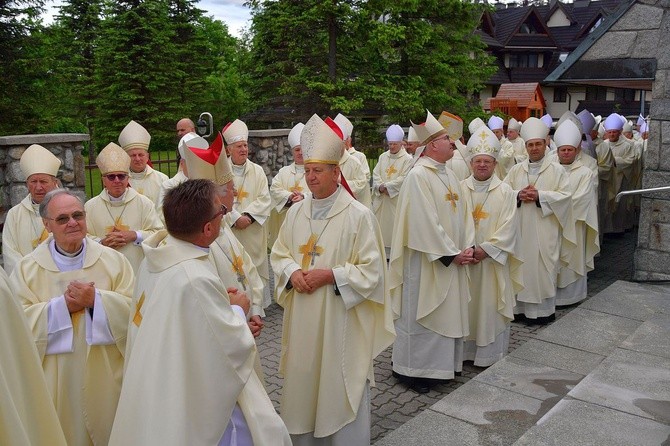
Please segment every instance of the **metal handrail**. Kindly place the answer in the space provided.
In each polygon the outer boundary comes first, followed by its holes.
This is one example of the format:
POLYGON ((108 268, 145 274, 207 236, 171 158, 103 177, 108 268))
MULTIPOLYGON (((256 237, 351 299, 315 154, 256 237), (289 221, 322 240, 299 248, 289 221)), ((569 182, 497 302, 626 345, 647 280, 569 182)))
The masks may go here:
POLYGON ((632 190, 623 191, 618 193, 615 198, 615 202, 619 203, 621 196, 643 194, 641 193, 651 192, 670 191, 670 186, 663 186, 665 187, 660 187, 644 189, 632 190))

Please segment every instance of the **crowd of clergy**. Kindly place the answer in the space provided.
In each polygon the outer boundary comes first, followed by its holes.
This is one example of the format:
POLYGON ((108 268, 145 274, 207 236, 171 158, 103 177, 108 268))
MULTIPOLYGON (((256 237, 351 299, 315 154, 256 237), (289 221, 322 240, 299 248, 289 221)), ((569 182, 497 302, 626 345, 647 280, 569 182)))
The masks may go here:
POLYGON ((344 115, 323 119, 316 115, 292 128, 287 138, 294 159, 269 182, 263 168, 249 159, 248 128, 240 119, 226 125, 211 143, 199 136, 188 117, 177 122, 179 171, 172 179, 150 166, 150 133, 133 120, 96 157, 104 190, 84 203, 80 194, 59 187, 60 159, 39 144, 28 147, 19 159, 29 194, 7 213, 2 236, 4 271, 0 270, 0 445, 366 445, 370 443, 370 389, 375 383, 373 359, 392 345, 392 375, 419 394, 459 375, 466 360, 481 368, 492 365, 507 353, 512 320, 539 325, 554 320, 556 307, 576 304, 587 297, 587 280, 605 234, 621 234, 636 225, 639 202, 632 198, 616 202, 617 192, 639 188, 648 127, 642 116, 635 125, 615 112, 604 119, 585 110, 578 114, 567 112, 556 122, 549 115, 520 122, 491 115, 487 123, 477 117, 465 127, 462 118, 445 111, 437 118, 428 110, 425 121, 405 129, 395 123, 385 130, 386 150, 371 170, 365 154, 353 147, 354 124, 344 115), (267 394, 257 344, 272 297, 283 309, 280 367, 283 385, 278 414, 267 394))

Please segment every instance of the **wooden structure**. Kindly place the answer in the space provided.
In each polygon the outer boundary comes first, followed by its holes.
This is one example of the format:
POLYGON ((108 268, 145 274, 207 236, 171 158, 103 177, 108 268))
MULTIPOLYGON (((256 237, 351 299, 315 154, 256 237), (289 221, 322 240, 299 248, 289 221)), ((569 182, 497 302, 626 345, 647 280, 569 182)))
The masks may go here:
POLYGON ((517 121, 524 121, 530 117, 540 117, 545 114, 546 104, 539 82, 531 83, 512 83, 502 84, 496 96, 487 100, 484 108, 489 111, 501 113, 502 115, 514 117, 517 121))

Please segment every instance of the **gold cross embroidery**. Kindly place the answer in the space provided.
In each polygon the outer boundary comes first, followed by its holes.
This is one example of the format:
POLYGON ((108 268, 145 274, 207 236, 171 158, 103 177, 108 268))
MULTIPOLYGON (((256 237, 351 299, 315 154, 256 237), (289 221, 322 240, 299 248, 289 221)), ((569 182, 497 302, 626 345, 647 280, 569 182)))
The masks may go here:
POLYGON ((445 201, 450 201, 453 209, 456 210, 456 202, 459 198, 458 194, 453 192, 451 188, 452 187, 448 187, 448 192, 445 196, 445 201))
POLYGON ((33 249, 35 248, 41 243, 48 238, 49 234, 45 227, 39 237, 35 239, 31 242, 33 249))
POLYGON ((115 231, 126 231, 131 230, 129 226, 124 224, 122 219, 123 218, 119 217, 114 221, 114 225, 105 227, 107 233, 109 233, 115 231))
POLYGON ((240 283, 246 292, 246 287, 247 279, 244 270, 244 266, 243 257, 233 254, 232 265, 232 271, 236 274, 238 283, 240 283))
POLYGON ((243 186, 237 191, 236 195, 238 204, 239 203, 241 203, 248 195, 249 197, 249 192, 245 191, 243 186))
POLYGON ((143 317, 141 313, 141 309, 143 305, 145 299, 145 295, 143 291, 138 301, 135 313, 133 319, 133 323, 138 327, 139 327, 142 321, 143 317))
POLYGON ((477 229, 481 220, 489 217, 489 213, 485 212, 483 208, 483 204, 476 204, 475 209, 472 213, 472 214, 474 221, 475 226, 477 229))
POLYGON ((305 270, 310 266, 314 266, 315 260, 317 256, 321 255, 324 251, 323 247, 316 245, 317 241, 317 234, 312 234, 305 245, 301 245, 299 248, 299 252, 303 255, 301 266, 302 269, 305 270))
POLYGON ((394 173, 398 172, 395 168, 393 164, 386 169, 386 174, 387 178, 390 178, 394 173))
POLYGON ((292 192, 297 192, 302 193, 303 189, 304 188, 300 186, 299 182, 296 182, 293 187, 292 186, 289 190, 292 192))

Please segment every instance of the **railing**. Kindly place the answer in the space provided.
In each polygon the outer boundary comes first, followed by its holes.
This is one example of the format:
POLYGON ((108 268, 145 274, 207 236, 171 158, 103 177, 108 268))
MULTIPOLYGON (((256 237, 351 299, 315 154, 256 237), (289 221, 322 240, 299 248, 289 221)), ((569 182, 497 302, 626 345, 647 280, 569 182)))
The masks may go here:
POLYGON ((645 189, 631 190, 623 191, 618 193, 615 198, 615 202, 619 203, 621 197, 629 195, 634 195, 651 192, 657 192, 670 191, 670 186, 666 186, 662 187, 650 188, 645 189))

